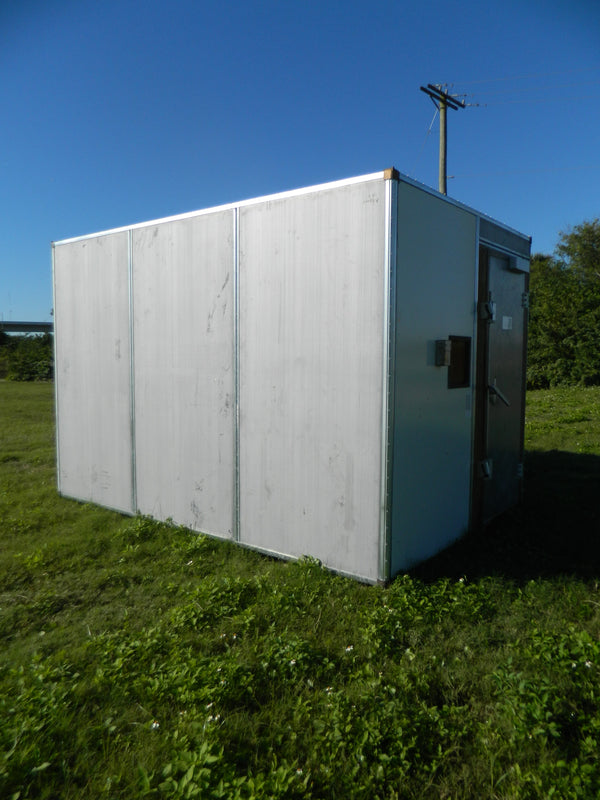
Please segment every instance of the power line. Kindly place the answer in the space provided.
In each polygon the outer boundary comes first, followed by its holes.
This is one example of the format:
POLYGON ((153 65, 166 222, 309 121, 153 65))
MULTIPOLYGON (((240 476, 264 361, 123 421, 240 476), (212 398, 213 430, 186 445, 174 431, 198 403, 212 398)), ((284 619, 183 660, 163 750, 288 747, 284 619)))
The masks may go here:
POLYGON ((592 72, 600 72, 600 67, 595 68, 581 69, 572 70, 559 71, 521 75, 506 76, 479 80, 471 81, 454 81, 448 85, 451 89, 457 85, 478 85, 487 83, 491 83, 507 81, 515 81, 529 79, 534 79, 558 76, 580 74, 586 74, 592 72))
MULTIPOLYGON (((492 96, 512 94, 525 94, 535 92, 551 91, 554 92, 558 89, 560 89, 596 85, 600 85, 600 80, 596 81, 588 81, 564 84, 560 84, 549 86, 535 87, 497 91, 485 91, 486 96, 492 96)), ((466 94, 460 96, 471 97, 476 96, 474 94, 466 94)))
POLYGON ((493 101, 489 103, 484 102, 475 104, 466 104, 469 105, 476 105, 482 107, 495 107, 500 105, 515 104, 532 104, 555 103, 559 102, 562 103, 570 101, 590 100, 590 94, 584 96, 580 95, 576 95, 560 97, 548 97, 536 99, 535 98, 519 100, 505 100, 493 101))
POLYGON ((486 177, 495 177, 510 174, 516 175, 519 174, 533 174, 557 172, 564 172, 600 169, 600 164, 585 165, 570 167, 559 167, 537 168, 514 170, 505 170, 489 172, 473 173, 465 173, 447 176, 450 179, 486 177))
POLYGON ((554 85, 536 86, 489 92, 482 88, 476 92, 451 95, 455 97, 463 97, 466 106, 473 106, 484 107, 511 104, 532 104, 580 101, 594 99, 593 94, 590 90, 583 96, 579 94, 565 95, 560 95, 559 90, 576 87, 581 88, 588 86, 600 86, 600 81, 595 80, 572 83, 566 83, 554 85), (513 97, 509 100, 498 99, 509 95, 513 97), (480 99, 480 102, 466 102, 470 99, 480 99), (514 95, 521 95, 515 99, 514 95), (491 103, 487 99, 491 97, 491 103))

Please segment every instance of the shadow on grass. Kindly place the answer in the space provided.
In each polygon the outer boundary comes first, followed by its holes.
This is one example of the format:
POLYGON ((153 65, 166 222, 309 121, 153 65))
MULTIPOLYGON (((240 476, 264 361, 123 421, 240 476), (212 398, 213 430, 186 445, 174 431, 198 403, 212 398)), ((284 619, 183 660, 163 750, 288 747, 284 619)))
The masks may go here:
POLYGON ((600 457, 559 451, 538 452, 530 451, 525 456, 525 489, 523 503, 490 524, 484 531, 470 534, 442 553, 414 569, 412 574, 427 581, 443 576, 459 578, 464 575, 471 579, 488 575, 502 576, 519 582, 541 577, 575 576, 586 580, 600 578, 600 457))

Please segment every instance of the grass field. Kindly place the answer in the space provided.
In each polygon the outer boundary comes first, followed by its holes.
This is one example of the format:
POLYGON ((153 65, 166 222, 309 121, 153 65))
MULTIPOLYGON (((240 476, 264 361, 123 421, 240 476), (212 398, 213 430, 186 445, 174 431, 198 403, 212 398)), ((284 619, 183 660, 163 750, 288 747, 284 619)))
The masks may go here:
POLYGON ((55 488, 52 385, 0 382, 0 798, 365 798, 596 798, 600 791, 600 388, 533 391, 528 397, 525 503, 480 535, 471 537, 387 587, 371 587, 324 572, 316 562, 285 563, 170 526, 60 499, 55 488))

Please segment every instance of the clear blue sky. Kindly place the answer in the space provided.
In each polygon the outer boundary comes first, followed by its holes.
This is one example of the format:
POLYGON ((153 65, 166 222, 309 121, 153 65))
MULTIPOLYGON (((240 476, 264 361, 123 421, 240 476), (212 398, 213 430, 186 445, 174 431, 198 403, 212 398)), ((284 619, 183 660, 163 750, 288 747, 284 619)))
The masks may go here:
POLYGON ((449 195, 533 236, 533 251, 552 252, 560 230, 600 216, 600 6, 599 0, 395 0, 0 0, 0 240, 0 320, 49 320, 52 302, 50 241, 262 195, 394 167, 424 183, 437 188, 438 127, 434 105, 418 86, 442 82, 477 106, 449 112, 449 195))

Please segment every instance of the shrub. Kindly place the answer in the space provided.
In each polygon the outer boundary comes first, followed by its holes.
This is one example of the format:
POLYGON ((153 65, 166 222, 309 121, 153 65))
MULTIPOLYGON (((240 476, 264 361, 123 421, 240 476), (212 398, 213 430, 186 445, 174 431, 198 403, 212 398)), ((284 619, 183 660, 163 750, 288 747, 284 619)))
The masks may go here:
POLYGON ((0 348, 3 352, 7 379, 17 381, 41 381, 52 380, 54 372, 53 339, 52 334, 46 333, 32 336, 6 337, 4 343, 0 341, 0 348))

